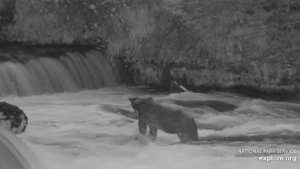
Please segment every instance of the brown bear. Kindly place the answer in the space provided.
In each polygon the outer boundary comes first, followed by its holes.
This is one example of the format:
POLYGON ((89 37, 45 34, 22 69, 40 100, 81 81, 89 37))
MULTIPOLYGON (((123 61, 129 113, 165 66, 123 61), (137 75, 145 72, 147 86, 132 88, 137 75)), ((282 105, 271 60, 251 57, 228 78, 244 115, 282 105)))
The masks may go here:
POLYGON ((185 75, 186 68, 185 68, 181 66, 176 63, 173 62, 171 63, 163 69, 160 80, 161 85, 168 89, 169 92, 172 93, 179 93, 185 90, 179 87, 182 86, 186 87, 187 83, 186 73, 185 75))
POLYGON ((154 142, 157 135, 157 130, 159 129, 167 133, 172 134, 177 134, 182 143, 183 142, 197 141, 199 140, 197 131, 197 127, 193 117, 189 116, 180 109, 174 109, 161 104, 156 103, 152 97, 146 98, 142 98, 137 97, 133 98, 129 98, 131 105, 134 110, 138 115, 138 122, 139 130, 141 134, 145 135, 147 130, 147 126, 149 126, 150 132, 150 136, 154 142))

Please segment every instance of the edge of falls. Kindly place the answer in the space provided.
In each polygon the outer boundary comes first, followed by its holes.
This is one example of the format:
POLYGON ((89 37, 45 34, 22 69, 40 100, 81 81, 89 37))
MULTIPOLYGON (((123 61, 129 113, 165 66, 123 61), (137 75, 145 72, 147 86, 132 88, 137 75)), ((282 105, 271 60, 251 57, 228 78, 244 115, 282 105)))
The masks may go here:
POLYGON ((25 63, 9 61, 4 62, 0 62, 0 97, 12 95, 23 96, 27 96, 52 93, 73 92, 88 89, 96 89, 104 87, 111 87, 118 84, 118 79, 116 75, 117 66, 111 60, 107 60, 103 54, 95 50, 91 50, 83 54, 76 52, 68 52, 58 58, 58 59, 50 57, 40 57, 29 60, 25 63))

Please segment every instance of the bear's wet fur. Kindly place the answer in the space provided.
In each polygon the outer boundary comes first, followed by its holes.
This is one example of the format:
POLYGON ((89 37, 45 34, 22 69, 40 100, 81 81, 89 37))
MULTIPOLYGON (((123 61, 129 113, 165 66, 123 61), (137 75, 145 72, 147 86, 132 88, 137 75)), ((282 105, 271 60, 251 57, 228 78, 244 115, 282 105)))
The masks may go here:
POLYGON ((150 135, 153 141, 155 141, 157 134, 157 130, 159 129, 167 133, 172 134, 177 134, 181 142, 197 141, 199 140, 197 131, 197 127, 194 118, 189 116, 180 109, 174 109, 161 104, 156 103, 152 97, 144 98, 135 97, 133 98, 129 98, 131 105, 134 110, 138 115, 138 122, 139 130, 141 134, 145 135, 147 130, 148 125, 150 130, 150 135))

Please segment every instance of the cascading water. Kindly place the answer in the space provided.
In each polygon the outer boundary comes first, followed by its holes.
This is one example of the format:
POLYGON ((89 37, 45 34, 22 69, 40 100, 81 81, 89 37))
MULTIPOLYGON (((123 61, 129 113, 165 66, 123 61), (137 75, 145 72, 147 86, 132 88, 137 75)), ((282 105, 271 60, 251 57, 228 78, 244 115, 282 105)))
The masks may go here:
POLYGON ((84 55, 78 52, 67 53, 57 59, 49 57, 41 57, 27 61, 26 63, 21 63, 8 61, 6 62, 0 63, 0 96, 16 95, 19 96, 27 96, 50 93, 73 92, 85 89, 95 89, 103 87, 112 86, 116 85, 116 78, 112 67, 112 63, 105 58, 99 51, 89 51, 84 55))
MULTIPOLYGON (((118 75, 111 62, 105 59, 103 55, 96 51, 90 51, 84 54, 77 52, 72 52, 61 54, 57 58, 28 56, 21 58, 32 58, 22 63, 9 61, 0 63, 0 95, 2 100, 19 107, 26 113, 29 119, 29 123, 25 133, 15 136, 0 128, 0 168, 38 169, 93 169, 97 168, 110 169, 138 169, 142 168, 153 169, 161 168, 166 169, 173 169, 177 168, 192 169, 198 168, 209 169, 229 168, 236 169, 260 168, 267 169, 299 169, 300 147, 299 143, 300 135, 300 105, 295 103, 263 101, 259 99, 255 100, 232 93, 198 93, 186 92, 179 94, 166 95, 143 87, 129 87, 105 88, 97 90, 85 90, 117 85, 118 75), (195 118, 200 141, 191 145, 181 145, 177 136, 159 131, 157 139, 154 143, 148 141, 148 138, 139 134, 138 122, 128 99, 133 96, 152 97, 158 102, 174 108, 180 108, 195 118), (30 97, 4 97, 9 95, 22 96, 37 95, 30 97), (54 94, 59 92, 75 92, 73 93, 54 94), (47 95, 39 95, 37 94, 54 93, 47 95)), ((51 56, 46 54, 39 56, 51 56)))

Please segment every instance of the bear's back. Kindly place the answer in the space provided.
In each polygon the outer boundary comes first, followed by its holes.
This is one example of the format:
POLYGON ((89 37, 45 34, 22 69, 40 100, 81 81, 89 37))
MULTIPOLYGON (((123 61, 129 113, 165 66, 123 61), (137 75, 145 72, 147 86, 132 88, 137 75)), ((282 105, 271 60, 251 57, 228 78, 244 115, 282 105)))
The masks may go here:
POLYGON ((190 123, 194 123, 194 119, 183 111, 183 110, 177 107, 175 107, 171 105, 165 104, 155 103, 155 106, 147 111, 149 118, 150 125, 152 125, 164 131, 165 132, 173 134, 177 134, 178 132, 183 130, 190 123))
POLYGON ((137 106, 139 110, 138 109, 139 113, 143 116, 145 115, 147 116, 152 115, 150 116, 155 116, 173 119, 178 118, 182 118, 187 119, 185 118, 190 118, 189 115, 184 112, 181 107, 174 105, 175 104, 158 103, 151 98, 147 98, 145 99, 141 99, 137 106))
POLYGON ((154 102, 153 103, 148 105, 144 112, 146 114, 152 116, 156 116, 156 118, 163 119, 168 118, 166 119, 171 119, 177 121, 180 119, 185 119, 190 118, 182 109, 177 106, 169 104, 162 103, 158 103, 154 102))

